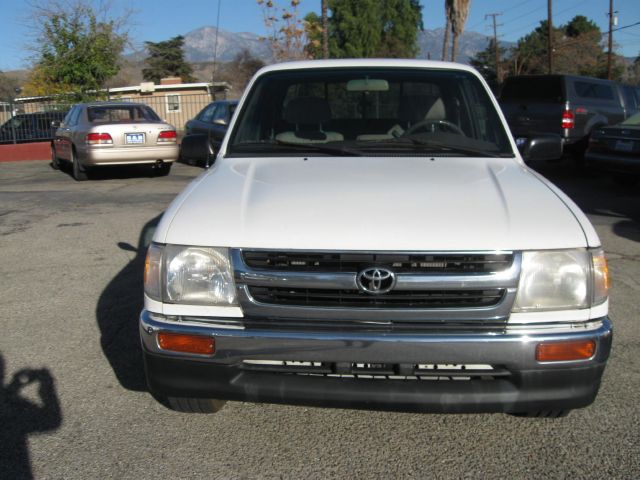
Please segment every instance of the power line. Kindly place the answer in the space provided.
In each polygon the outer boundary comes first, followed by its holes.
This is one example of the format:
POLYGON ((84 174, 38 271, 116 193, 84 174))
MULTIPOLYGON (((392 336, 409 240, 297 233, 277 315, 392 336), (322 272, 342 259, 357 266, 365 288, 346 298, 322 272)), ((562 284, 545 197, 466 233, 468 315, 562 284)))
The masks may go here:
MULTIPOLYGON (((515 5, 504 10, 503 11, 503 15, 504 13, 505 12, 509 12, 514 10, 521 6, 531 2, 533 0, 526 0, 522 2, 515 5)), ((472 25, 471 27, 467 28, 468 31, 472 31, 473 29, 478 27, 482 25, 486 19, 486 16, 485 19, 472 25)))
POLYGON ((614 29, 610 30, 613 32, 621 30, 635 26, 636 26, 640 25, 640 21, 637 22, 629 25, 628 25, 614 29))
MULTIPOLYGON (((508 36, 514 33, 520 32, 524 30, 528 29, 532 27, 538 26, 540 20, 535 21, 537 22, 530 23, 508 32, 502 35, 504 36, 508 36)), ((554 14, 554 16, 557 20, 559 16, 588 2, 590 0, 582 0, 577 3, 554 14)), ((507 20, 510 22, 528 15, 524 15, 522 16, 507 20)), ((540 8, 537 9, 532 12, 539 12, 540 8)))

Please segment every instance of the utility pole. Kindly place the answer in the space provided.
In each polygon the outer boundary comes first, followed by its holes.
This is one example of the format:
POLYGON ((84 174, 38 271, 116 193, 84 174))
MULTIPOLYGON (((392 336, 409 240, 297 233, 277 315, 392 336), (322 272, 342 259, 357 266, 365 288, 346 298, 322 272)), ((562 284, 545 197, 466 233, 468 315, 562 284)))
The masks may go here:
POLYGON ((499 49, 498 42, 497 27, 501 25, 496 23, 496 17, 502 15, 502 13, 491 13, 485 15, 485 21, 488 17, 492 17, 493 23, 493 34, 494 44, 495 66, 496 76, 498 84, 500 84, 502 80, 501 78, 500 63, 499 49))
POLYGON ((609 0, 609 19, 608 42, 607 67, 607 78, 610 80, 612 77, 612 59, 613 37, 612 33, 613 29, 614 17, 613 4, 613 0, 609 0))
MULTIPOLYGON (((220 8, 221 0, 218 0, 217 10, 216 23, 216 29, 214 45, 214 51, 212 71, 212 84, 215 82, 217 55, 218 38, 219 32, 220 8)), ((214 101, 216 96, 215 85, 212 85, 214 97, 214 101)))
POLYGON ((553 31, 552 16, 552 0, 548 0, 548 74, 553 74, 553 46, 552 35, 553 31))

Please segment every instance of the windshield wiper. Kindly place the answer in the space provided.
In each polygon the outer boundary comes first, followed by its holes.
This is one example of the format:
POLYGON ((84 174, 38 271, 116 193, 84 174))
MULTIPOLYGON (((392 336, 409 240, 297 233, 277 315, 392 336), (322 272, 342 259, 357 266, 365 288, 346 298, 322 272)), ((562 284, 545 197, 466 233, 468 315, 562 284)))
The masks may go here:
POLYGON ((442 142, 421 140, 412 136, 405 137, 406 138, 416 145, 438 148, 455 153, 459 153, 472 156, 491 157, 506 157, 513 158, 512 154, 500 152, 489 152, 485 150, 476 148, 456 145, 441 143, 442 142))
POLYGON ((311 150, 324 153, 335 155, 361 156, 364 154, 360 151, 345 147, 327 145, 325 144, 311 144, 287 142, 279 140, 276 140, 276 144, 290 148, 294 148, 302 150, 311 150))
POLYGON ((245 149, 256 150, 261 150, 265 153, 271 153, 281 147, 307 153, 318 152, 330 155, 345 156, 360 156, 364 155, 361 151, 339 146, 322 144, 307 144, 288 142, 277 140, 274 142, 247 142, 234 145, 231 146, 231 153, 237 153, 245 149))

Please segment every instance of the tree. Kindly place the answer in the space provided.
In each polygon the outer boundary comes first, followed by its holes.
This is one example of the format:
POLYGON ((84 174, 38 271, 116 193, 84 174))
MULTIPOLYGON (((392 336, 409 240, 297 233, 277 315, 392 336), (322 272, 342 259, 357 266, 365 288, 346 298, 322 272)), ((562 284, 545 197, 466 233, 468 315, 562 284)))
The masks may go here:
POLYGON ((265 65, 264 61, 254 56, 248 49, 244 49, 237 54, 233 60, 224 64, 219 75, 220 81, 226 81, 233 85, 233 88, 241 92, 246 88, 246 86, 256 72, 265 65))
POLYGON ((94 97, 102 88, 107 80, 117 74, 120 68, 120 58, 128 39, 126 28, 126 19, 111 18, 108 10, 101 11, 94 9, 88 0, 78 0, 73 3, 53 0, 45 3, 32 5, 36 38, 33 48, 36 53, 36 62, 23 93, 28 94, 74 93, 78 98, 94 97))
MULTIPOLYGON (((488 45, 484 50, 477 52, 475 56, 470 59, 470 64, 480 72, 492 89, 492 90, 497 91, 502 79, 497 77, 495 57, 495 42, 493 38, 491 38, 488 45)), ((499 55, 501 59, 500 64, 500 68, 501 72, 505 72, 509 67, 509 60, 505 60, 507 52, 507 49, 498 45, 499 55)))
POLYGON ((16 97, 17 93, 16 91, 19 87, 19 83, 18 79, 11 75, 8 75, 0 71, 0 101, 3 101, 7 102, 12 100, 16 97))
MULTIPOLYGON (((533 31, 518 40, 516 45, 511 52, 511 58, 513 62, 512 68, 512 72, 516 74, 547 74, 547 52, 548 24, 547 20, 543 20, 533 31)), ((558 46, 562 39, 563 32, 560 28, 554 27, 553 32, 553 45, 558 46)))
POLYGON ((457 54, 458 39, 463 34, 466 21, 468 17, 470 6, 470 0, 453 0, 452 5, 451 30, 452 30, 452 49, 451 60, 455 62, 457 54))
MULTIPOLYGON (((558 27, 553 28, 554 62, 554 73, 585 75, 606 78, 606 53, 604 49, 602 33, 595 23, 582 15, 578 15, 565 24, 558 27)), ((511 63, 512 72, 518 74, 543 74, 547 72, 546 57, 548 32, 546 19, 531 32, 520 39, 511 53, 511 63)), ((614 70, 614 78, 620 78, 625 68, 617 64, 614 70)))
POLYGON ((444 32, 443 43, 442 57, 440 58, 444 61, 446 61, 448 57, 448 44, 452 21, 453 15, 453 0, 445 0, 445 13, 446 23, 444 32))
POLYGON ((324 59, 329 59, 329 36, 328 29, 329 31, 328 14, 328 5, 327 0, 321 0, 321 10, 322 32, 322 50, 324 59))
POLYGON ((422 28, 421 6, 417 0, 360 0, 356 2, 348 0, 328 0, 328 6, 332 13, 329 22, 329 41, 330 57, 335 58, 385 57, 414 57, 417 52, 417 47, 416 43, 418 31, 422 28))
POLYGON ((626 77, 626 81, 632 84, 640 85, 640 53, 631 65, 628 66, 626 77))
POLYGON ((307 58, 314 59, 324 58, 323 34, 322 19, 314 12, 309 12, 304 18, 304 27, 307 40, 304 50, 307 58))
POLYGON ((185 61, 183 52, 184 40, 184 36, 177 36, 168 40, 159 42, 154 42, 146 41, 145 44, 149 54, 145 61, 149 67, 143 69, 142 73, 145 80, 160 83, 161 78, 170 77, 180 77, 184 83, 194 82, 192 65, 185 61))
POLYGON ((305 47, 307 43, 305 24, 299 18, 298 7, 301 0, 290 0, 290 9, 279 6, 275 1, 269 0, 257 0, 258 5, 262 6, 264 23, 270 34, 262 39, 269 43, 276 61, 297 60, 309 58, 305 47))

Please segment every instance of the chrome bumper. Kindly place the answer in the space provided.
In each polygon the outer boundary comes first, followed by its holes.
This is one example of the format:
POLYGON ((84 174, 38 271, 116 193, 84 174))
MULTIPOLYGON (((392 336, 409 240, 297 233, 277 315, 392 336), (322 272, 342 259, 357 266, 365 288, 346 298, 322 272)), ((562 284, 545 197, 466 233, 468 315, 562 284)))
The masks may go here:
POLYGON ((336 332, 298 332, 263 330, 248 330, 209 325, 205 323, 167 322, 143 310, 140 319, 140 334, 145 351, 153 354, 225 365, 241 364, 245 359, 344 362, 487 364, 497 364, 513 370, 565 368, 569 365, 582 366, 606 362, 611 348, 612 328, 610 320, 606 317, 590 323, 591 327, 556 333, 545 331, 543 327, 518 333, 439 334, 395 334, 336 332), (590 360, 541 364, 535 360, 536 343, 543 342, 575 340, 592 339, 596 341, 596 353, 590 360), (158 348, 157 335, 159 331, 203 335, 215 337, 216 353, 210 357, 170 352, 158 348))
POLYGON ((599 319, 594 329, 568 333, 540 333, 457 335, 453 334, 411 335, 348 333, 302 333, 218 328, 200 324, 181 324, 159 321, 143 311, 140 325, 148 389, 157 397, 197 397, 244 401, 330 407, 438 413, 538 412, 586 407, 595 400, 611 346, 612 328, 608 318, 599 319), (248 369, 247 364, 260 364, 269 359, 299 362, 329 362, 337 368, 341 363, 366 362, 392 364, 491 364, 499 367, 500 375, 493 378, 463 381, 389 377, 378 381, 375 376, 367 378, 338 378, 334 375, 305 375, 248 369), (595 339, 597 345, 594 357, 584 361, 541 364, 535 361, 535 346, 540 341, 576 340, 581 338, 595 339), (167 331, 215 336, 216 354, 210 357, 165 352, 158 349, 157 336, 158 331, 167 331), (262 362, 246 362, 252 359, 262 362))

